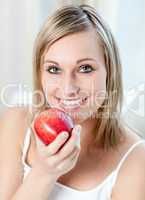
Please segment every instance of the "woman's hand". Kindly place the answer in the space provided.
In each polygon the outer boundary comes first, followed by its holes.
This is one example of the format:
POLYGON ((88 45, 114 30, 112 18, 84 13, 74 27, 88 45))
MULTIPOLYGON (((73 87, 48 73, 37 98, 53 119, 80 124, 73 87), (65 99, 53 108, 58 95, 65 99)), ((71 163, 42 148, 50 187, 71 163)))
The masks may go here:
MULTIPOLYGON (((80 133, 81 127, 80 125, 76 125, 73 129, 71 135, 71 136, 68 140, 69 134, 68 132, 61 132, 56 138, 53 142, 48 145, 43 144, 36 134, 35 135, 37 147, 37 154, 34 162, 32 167, 36 167, 40 169, 41 171, 45 173, 53 176, 57 178, 71 170, 75 166, 79 156, 80 150, 80 133)), ((36 132, 35 131, 32 122, 32 129, 34 133, 36 132)))

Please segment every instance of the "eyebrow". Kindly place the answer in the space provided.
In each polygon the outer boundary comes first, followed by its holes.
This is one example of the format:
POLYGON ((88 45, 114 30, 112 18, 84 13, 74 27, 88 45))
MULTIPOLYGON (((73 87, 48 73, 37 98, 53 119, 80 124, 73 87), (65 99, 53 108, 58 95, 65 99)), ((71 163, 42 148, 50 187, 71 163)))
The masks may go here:
MULTIPOLYGON (((77 60, 76 64, 80 64, 78 63, 85 61, 91 61, 89 60, 94 61, 97 63, 97 60, 93 58, 83 58, 78 60, 77 60)), ((48 59, 46 60, 45 60, 43 64, 46 63, 52 63, 58 65, 60 64, 56 63, 58 62, 48 59)))

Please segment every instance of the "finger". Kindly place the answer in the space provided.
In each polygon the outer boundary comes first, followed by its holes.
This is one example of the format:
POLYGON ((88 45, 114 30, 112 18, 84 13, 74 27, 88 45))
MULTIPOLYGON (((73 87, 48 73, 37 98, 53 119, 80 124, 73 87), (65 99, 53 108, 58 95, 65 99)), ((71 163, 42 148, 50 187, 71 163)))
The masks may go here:
POLYGON ((67 142, 59 152, 58 154, 59 158, 59 160, 61 160, 72 152, 75 146, 77 146, 79 148, 80 148, 80 144, 78 146, 78 141, 79 140, 79 144, 80 142, 80 138, 78 140, 78 138, 80 134, 80 132, 79 134, 81 127, 80 129, 80 125, 77 125, 73 130, 70 138, 67 142))
POLYGON ((55 155, 48 158, 48 163, 50 167, 55 168, 56 166, 56 169, 61 162, 65 163, 64 160, 67 159, 65 160, 71 159, 71 161, 74 155, 75 157, 76 153, 77 155, 78 149, 74 149, 74 151, 66 158, 60 162, 59 163, 56 155, 55 157, 55 155))
POLYGON ((58 135, 54 141, 47 146, 45 146, 45 150, 47 151, 49 155, 53 155, 57 153, 60 148, 65 143, 69 136, 69 133, 65 131, 62 132, 58 135))
POLYGON ((35 138, 36 136, 36 141, 37 147, 41 153, 49 157, 50 156, 51 156, 57 153, 61 146, 65 143, 68 138, 69 134, 69 133, 64 131, 60 133, 53 142, 46 146, 40 139, 36 134, 35 138))
POLYGON ((58 162, 58 167, 56 167, 60 170, 61 170, 69 169, 67 168, 71 166, 72 168, 74 166, 73 163, 75 164, 77 159, 78 159, 80 150, 77 148, 74 149, 74 150, 70 155, 60 162, 60 165, 58 162))
POLYGON ((73 134, 77 135, 77 138, 76 143, 80 148, 80 139, 81 129, 82 129, 81 125, 77 124, 79 125, 76 125, 72 131, 73 134))
POLYGON ((35 130, 34 127, 34 120, 31 125, 31 128, 34 133, 35 133, 36 143, 37 144, 37 148, 41 150, 41 153, 47 152, 47 156, 50 156, 56 153, 59 149, 64 143, 66 140, 67 138, 68 140, 69 133, 65 131, 61 132, 53 142, 46 146, 37 135, 35 130))

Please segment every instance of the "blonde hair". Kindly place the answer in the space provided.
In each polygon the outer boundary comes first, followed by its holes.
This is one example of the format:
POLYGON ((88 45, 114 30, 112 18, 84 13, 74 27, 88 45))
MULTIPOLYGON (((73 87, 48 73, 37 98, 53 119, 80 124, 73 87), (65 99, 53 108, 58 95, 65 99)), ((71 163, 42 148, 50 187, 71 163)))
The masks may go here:
MULTIPOLYGON (((122 71, 121 66, 120 59, 117 46, 113 36, 108 26, 94 8, 88 5, 70 5, 62 7, 55 11, 54 14, 48 17, 42 28, 37 36, 34 47, 33 62, 33 73, 34 77, 33 81, 33 87, 34 91, 37 90, 43 91, 40 79, 40 67, 44 57, 45 53, 50 46, 56 41, 64 36, 82 31, 87 31, 93 27, 96 31, 102 43, 104 52, 104 56, 106 67, 107 74, 106 83, 106 88, 108 97, 104 101, 102 105, 98 111, 100 117, 97 119, 97 123, 95 135, 95 142, 101 145, 105 149, 116 146, 119 142, 121 134, 121 127, 120 118, 122 103, 123 96, 122 77, 122 71), (102 115, 105 113, 105 116, 102 115)), ((40 107, 37 111, 41 111, 47 108, 46 101, 45 100, 45 104, 40 107)), ((37 104, 41 99, 37 98, 33 101, 37 104)))

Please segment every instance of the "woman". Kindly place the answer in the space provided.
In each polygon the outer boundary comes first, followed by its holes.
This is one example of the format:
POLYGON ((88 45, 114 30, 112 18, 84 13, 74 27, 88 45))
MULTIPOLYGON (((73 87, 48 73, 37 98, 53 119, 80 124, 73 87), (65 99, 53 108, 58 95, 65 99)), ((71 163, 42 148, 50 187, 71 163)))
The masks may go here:
POLYGON ((33 113, 31 128, 29 122, 31 113, 29 108, 15 108, 7 110, 3 117, 1 125, 0 155, 1 163, 0 169, 1 177, 0 182, 2 186, 0 190, 0 199, 7 200, 25 200, 23 199, 52 200, 80 199, 91 200, 120 200, 125 199, 132 200, 145 199, 145 174, 144 170, 145 164, 145 141, 125 127, 120 117, 123 93, 121 65, 117 47, 111 32, 103 20, 92 7, 85 5, 76 6, 70 5, 57 10, 52 16, 48 18, 38 35, 35 43, 34 54, 34 91, 41 91, 45 98, 45 104, 39 96, 35 99, 35 106, 32 107, 33 113), (50 107, 57 107, 62 109, 69 113, 74 120, 76 125, 72 131, 72 136, 58 153, 57 150, 67 139, 68 135, 67 131, 62 133, 48 146, 43 145, 34 132, 33 124, 35 115, 50 107), (77 143, 80 134, 80 147, 77 143))

